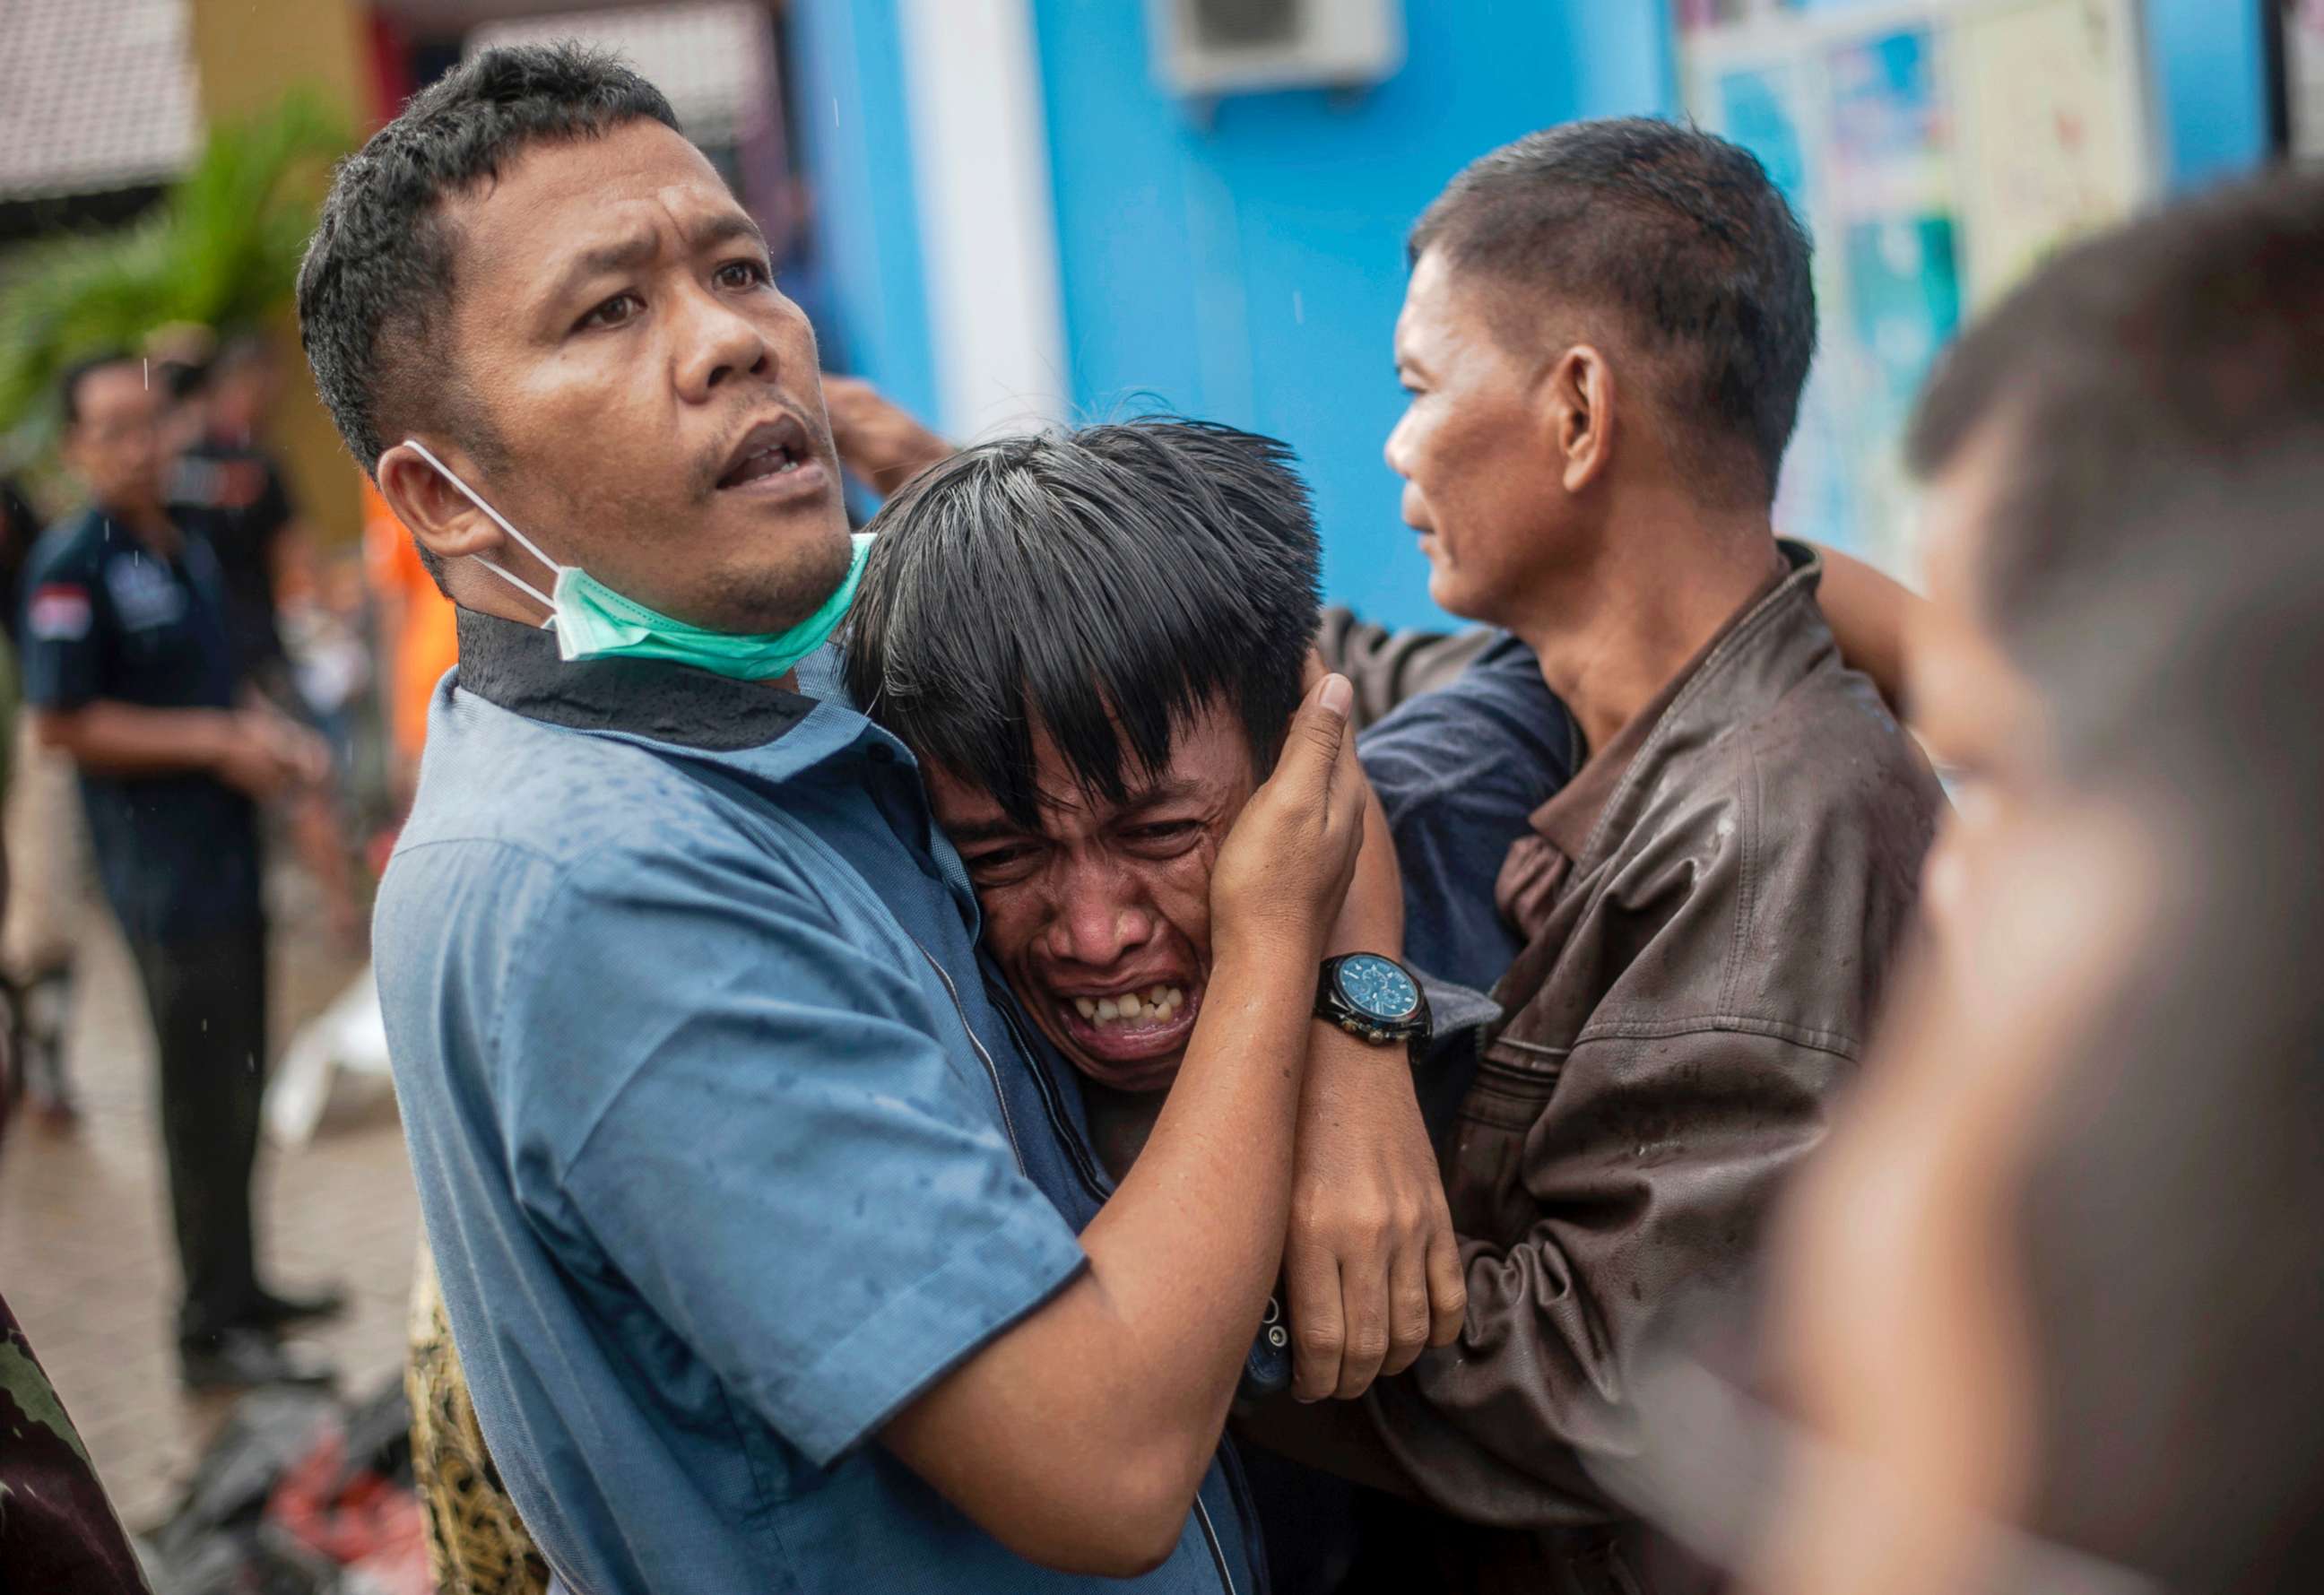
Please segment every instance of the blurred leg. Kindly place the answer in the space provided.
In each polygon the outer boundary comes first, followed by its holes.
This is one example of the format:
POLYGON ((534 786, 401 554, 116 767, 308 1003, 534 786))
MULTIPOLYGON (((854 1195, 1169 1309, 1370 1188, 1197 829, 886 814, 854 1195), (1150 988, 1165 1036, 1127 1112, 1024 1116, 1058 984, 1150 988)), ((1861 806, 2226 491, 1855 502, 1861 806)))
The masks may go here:
POLYGON ((181 1341, 201 1341, 239 1323, 253 1308, 256 1293, 252 1194, 266 1057, 264 935, 255 928, 181 944, 137 944, 134 951, 153 1018, 159 1050, 159 1111, 184 1289, 180 1322, 181 1341))

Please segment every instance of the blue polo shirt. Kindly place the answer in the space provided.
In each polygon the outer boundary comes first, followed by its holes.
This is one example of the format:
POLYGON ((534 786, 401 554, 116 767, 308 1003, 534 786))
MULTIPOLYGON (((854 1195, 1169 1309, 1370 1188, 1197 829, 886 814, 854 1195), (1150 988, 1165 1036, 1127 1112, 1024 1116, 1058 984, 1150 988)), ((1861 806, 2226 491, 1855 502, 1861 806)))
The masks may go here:
MULTIPOLYGON (((400 1100, 443 1294, 484 1433, 512 1495, 554 1569, 581 1595, 743 1591, 1093 1590, 1122 1585, 1039 1569, 1004 1549, 875 1442, 897 1409, 1063 1287, 1086 1263, 1075 1236, 1102 1195, 1070 1092, 1033 1047, 976 949, 976 904, 900 744, 844 705, 647 660, 562 664, 549 633, 463 612, 460 668, 437 691, 417 804, 382 886, 374 948, 400 1100)), ((1252 1591, 1259 1573, 1229 1457, 1213 1465, 1170 1562, 1130 1588, 1163 1591, 1252 1591)))

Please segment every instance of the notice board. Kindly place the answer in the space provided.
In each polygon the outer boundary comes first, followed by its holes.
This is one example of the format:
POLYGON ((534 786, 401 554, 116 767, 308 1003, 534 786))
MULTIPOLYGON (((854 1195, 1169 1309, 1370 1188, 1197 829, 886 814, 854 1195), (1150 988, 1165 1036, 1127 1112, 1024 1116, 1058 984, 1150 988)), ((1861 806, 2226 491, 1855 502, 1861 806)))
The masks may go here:
POLYGON ((2137 0, 1674 0, 1682 99, 1694 120, 1757 152, 1815 239, 1821 347, 1777 499, 1777 525, 1785 532, 1834 544, 1909 577, 1917 568, 1914 497, 1902 467, 1899 443, 1914 400, 1938 355, 1965 323, 2063 244, 2136 210, 2159 184, 2146 58, 2137 0))

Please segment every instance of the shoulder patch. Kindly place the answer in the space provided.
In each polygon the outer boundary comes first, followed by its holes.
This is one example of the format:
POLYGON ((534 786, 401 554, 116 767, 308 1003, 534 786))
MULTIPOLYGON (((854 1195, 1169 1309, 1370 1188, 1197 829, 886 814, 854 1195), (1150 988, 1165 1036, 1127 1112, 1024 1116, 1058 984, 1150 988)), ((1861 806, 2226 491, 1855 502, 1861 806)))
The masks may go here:
POLYGON ((37 585, 28 598, 25 619, 30 634, 37 640, 51 641, 76 641, 88 635, 92 621, 92 604, 88 587, 73 583, 54 582, 37 585))

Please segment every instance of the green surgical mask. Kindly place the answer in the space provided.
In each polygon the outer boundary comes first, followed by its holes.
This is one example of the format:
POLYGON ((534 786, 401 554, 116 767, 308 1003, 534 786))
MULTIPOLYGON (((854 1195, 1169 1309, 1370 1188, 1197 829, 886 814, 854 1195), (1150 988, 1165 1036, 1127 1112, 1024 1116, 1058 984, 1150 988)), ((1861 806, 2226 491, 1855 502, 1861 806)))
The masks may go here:
POLYGON ((556 632, 561 658, 567 662, 610 658, 654 659, 687 665, 729 678, 757 681, 780 677, 826 641, 852 606, 873 539, 869 533, 853 533, 852 560, 842 582, 814 613, 783 632, 767 634, 740 634, 711 631, 662 614, 613 590, 579 567, 560 564, 547 555, 416 439, 405 442, 540 562, 556 573, 552 593, 545 593, 492 560, 477 559, 488 570, 549 608, 551 616, 541 623, 556 632))

